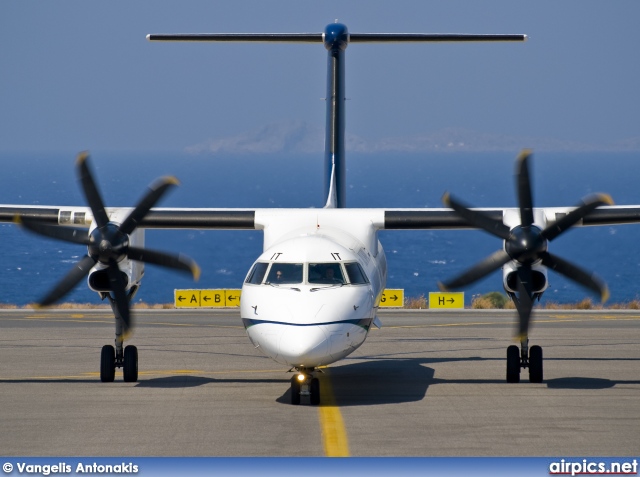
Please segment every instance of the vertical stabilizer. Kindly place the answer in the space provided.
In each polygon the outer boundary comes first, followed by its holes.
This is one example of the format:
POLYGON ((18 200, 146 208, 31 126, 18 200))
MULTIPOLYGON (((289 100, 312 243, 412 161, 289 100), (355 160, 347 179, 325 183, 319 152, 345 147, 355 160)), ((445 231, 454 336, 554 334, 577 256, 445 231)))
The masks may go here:
POLYGON ((325 208, 346 208, 345 124, 345 51, 349 43, 393 43, 416 42, 482 42, 525 41, 528 36, 508 34, 504 35, 401 33, 356 33, 350 34, 346 25, 336 22, 325 27, 324 33, 212 33, 190 34, 147 34, 147 40, 155 41, 226 42, 234 41, 243 42, 270 42, 323 43, 328 52, 327 72, 325 161, 324 178, 325 208))
POLYGON ((348 45, 349 35, 347 27, 339 22, 326 26, 324 34, 324 44, 328 52, 327 72, 326 121, 324 188, 327 199, 325 207, 346 208, 346 182, 345 151, 345 51, 348 45))

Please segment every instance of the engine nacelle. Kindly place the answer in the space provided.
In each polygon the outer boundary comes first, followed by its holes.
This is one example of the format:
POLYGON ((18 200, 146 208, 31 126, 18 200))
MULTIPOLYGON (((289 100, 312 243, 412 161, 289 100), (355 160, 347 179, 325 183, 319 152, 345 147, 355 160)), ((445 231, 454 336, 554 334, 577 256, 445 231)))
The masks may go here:
MULTIPOLYGON (((144 265, 140 262, 125 259, 118 263, 119 270, 123 276, 125 284, 125 290, 129 290, 134 287, 139 287, 142 278, 144 274, 144 265)), ((104 293, 112 291, 108 274, 106 267, 99 264, 88 274, 88 285, 91 290, 104 293)))
MULTIPOLYGON (((120 271, 123 276, 125 284, 125 290, 129 291, 133 289, 133 293, 139 288, 141 280, 144 274, 144 263, 126 258, 117 263, 120 271)), ((107 293, 112 291, 106 265, 102 264, 98 261, 89 274, 87 279, 89 288, 93 291, 101 293, 107 293)), ((144 229, 137 228, 128 238, 130 245, 142 248, 144 247, 144 229)), ((89 230, 91 232, 94 227, 89 230)))
MULTIPOLYGON (((548 279, 546 266, 532 264, 532 287, 533 293, 539 296, 548 288, 548 279)), ((506 292, 510 295, 518 292, 517 271, 518 266, 512 261, 503 266, 503 285, 506 292)))

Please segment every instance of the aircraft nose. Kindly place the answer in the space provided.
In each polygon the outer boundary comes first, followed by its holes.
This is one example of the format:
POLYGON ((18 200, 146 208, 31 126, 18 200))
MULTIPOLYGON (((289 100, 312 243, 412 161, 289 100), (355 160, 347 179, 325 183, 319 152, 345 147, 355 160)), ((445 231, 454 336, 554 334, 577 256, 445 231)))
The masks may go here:
POLYGON ((320 365, 329 353, 329 343, 327 335, 321 326, 311 325, 309 326, 296 326, 290 327, 282 334, 279 345, 279 356, 292 366, 297 366, 312 367, 320 365))

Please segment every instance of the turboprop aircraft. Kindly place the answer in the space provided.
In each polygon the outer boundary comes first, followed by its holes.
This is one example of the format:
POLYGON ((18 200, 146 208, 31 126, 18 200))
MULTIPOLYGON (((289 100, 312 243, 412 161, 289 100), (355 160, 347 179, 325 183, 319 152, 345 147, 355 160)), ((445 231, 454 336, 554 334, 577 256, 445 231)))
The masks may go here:
POLYGON ((138 373, 137 348, 123 345, 134 323, 128 304, 141 284, 145 263, 157 264, 198 276, 198 266, 188 257, 143 249, 145 228, 208 229, 256 229, 264 231, 264 250, 249 270, 242 288, 240 316, 251 342, 265 354, 295 372, 291 380, 291 404, 299 404, 305 395, 313 405, 320 402, 319 368, 346 357, 363 344, 372 326, 381 326, 377 313, 387 276, 386 254, 378 238, 378 230, 423 229, 483 229, 504 241, 501 249, 456 279, 443 282, 442 288, 460 288, 502 267, 504 288, 517 305, 519 350, 515 344, 507 349, 507 382, 518 382, 522 368, 528 368, 530 382, 543 381, 542 350, 539 346, 528 347, 529 325, 533 303, 548 287, 547 270, 551 268, 606 298, 607 286, 594 275, 548 252, 548 243, 572 226, 616 224, 640 222, 640 206, 613 207, 608 196, 601 194, 588 197, 576 207, 534 209, 529 176, 530 151, 523 151, 515 162, 519 208, 471 209, 447 192, 443 199, 446 208, 394 209, 351 209, 346 207, 345 140, 345 52, 350 43, 399 42, 525 41, 527 35, 395 34, 350 33, 345 25, 336 22, 328 25, 322 33, 280 34, 195 34, 147 35, 149 41, 195 41, 298 42, 323 44, 328 53, 328 68, 323 208, 313 209, 260 209, 156 208, 155 204, 177 180, 164 177, 153 184, 136 207, 105 208, 85 152, 79 155, 76 166, 88 205, 75 207, 0 205, 0 221, 16 221, 34 233, 88 247, 87 254, 39 304, 44 306, 57 301, 86 277, 89 288, 111 303, 116 323, 116 344, 103 346, 99 374, 103 382, 113 381, 116 367, 122 367, 124 381, 136 382, 138 373))

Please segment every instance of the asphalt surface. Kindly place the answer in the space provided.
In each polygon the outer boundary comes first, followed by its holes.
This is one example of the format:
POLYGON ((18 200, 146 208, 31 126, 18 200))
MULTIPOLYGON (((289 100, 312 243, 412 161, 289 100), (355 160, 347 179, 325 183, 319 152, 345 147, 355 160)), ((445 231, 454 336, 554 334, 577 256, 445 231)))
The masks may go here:
POLYGON ((637 456, 640 450, 640 312, 536 312, 530 343, 543 346, 545 381, 541 384, 530 384, 525 370, 520 384, 505 383, 506 347, 512 343, 514 312, 477 311, 451 312, 381 312, 382 330, 372 330, 365 344, 347 359, 330 366, 320 378, 326 406, 290 405, 288 370, 261 355, 248 341, 236 311, 220 312, 157 310, 135 312, 138 326, 130 343, 138 346, 140 374, 138 383, 124 383, 119 370, 114 383, 100 383, 98 371, 101 345, 113 343, 113 319, 108 310, 0 310, 0 456, 330 456, 326 435, 341 431, 343 456, 637 456), (330 428, 335 419, 342 420, 342 430, 330 428))

